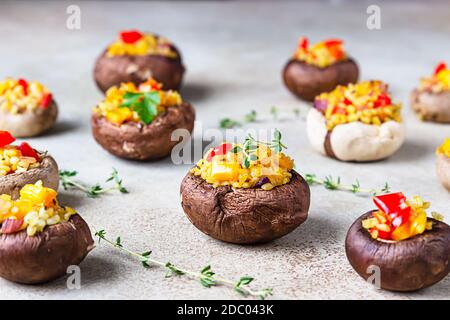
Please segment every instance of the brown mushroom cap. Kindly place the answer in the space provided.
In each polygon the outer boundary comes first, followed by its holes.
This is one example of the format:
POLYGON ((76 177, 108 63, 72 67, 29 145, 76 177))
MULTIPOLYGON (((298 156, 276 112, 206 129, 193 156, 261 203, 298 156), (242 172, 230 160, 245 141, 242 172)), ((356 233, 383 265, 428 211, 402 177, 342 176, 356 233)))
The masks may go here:
POLYGON ((450 191, 450 158, 442 154, 438 154, 437 157, 436 167, 437 175, 443 186, 449 191, 450 191))
POLYGON ((10 281, 27 284, 34 284, 46 282, 57 278, 67 273, 67 267, 71 265, 78 265, 93 248, 94 244, 89 228, 85 221, 78 215, 73 215, 68 222, 62 222, 52 226, 48 226, 41 232, 33 236, 28 236, 25 229, 17 233, 0 235, 0 276, 10 281))
POLYGON ((372 275, 368 270, 369 266, 376 266, 380 267, 381 288, 393 291, 413 291, 431 286, 444 278, 450 271, 450 226, 434 219, 430 219, 433 223, 432 230, 405 240, 394 242, 381 241, 372 238, 367 230, 362 227, 362 221, 370 216, 374 211, 370 211, 358 218, 353 224, 348 231, 345 244, 347 257, 351 265, 360 276, 367 280, 372 275))
POLYGON ((56 121, 58 113, 58 109, 56 104, 53 100, 47 108, 38 107, 32 111, 27 111, 23 113, 13 114, 6 110, 0 110, 0 130, 8 131, 15 137, 21 138, 22 137, 32 137, 37 136, 49 130, 53 126, 56 121))
POLYGON ((284 68, 283 73, 283 78, 286 86, 292 93, 301 99, 308 101, 313 101, 316 96, 323 92, 328 92, 333 90, 338 85, 346 85, 350 83, 356 83, 359 76, 359 70, 356 62, 352 59, 341 61, 324 68, 320 68, 295 59, 291 59, 284 68))
POLYGON ((129 159, 140 160, 153 160, 162 158, 168 156, 173 148, 179 141, 171 141, 172 132, 177 129, 187 129, 190 133, 193 130, 195 118, 195 112, 193 108, 189 103, 183 102, 180 106, 168 107, 167 111, 158 116, 148 125, 143 124, 130 121, 119 126, 109 122, 106 118, 93 114, 91 121, 93 135, 96 141, 105 149, 116 156, 129 159))
POLYGON ((13 199, 17 199, 23 186, 36 183, 38 180, 42 180, 44 186, 57 191, 59 186, 59 175, 58 166, 54 158, 47 154, 38 152, 41 157, 41 162, 39 167, 33 168, 21 173, 13 173, 0 177, 0 194, 9 194, 13 199))
POLYGON ((222 186, 215 188, 200 177, 188 173, 183 180, 181 186, 182 207, 189 220, 200 230, 213 238, 227 242, 242 244, 247 244, 267 242, 290 233, 306 220, 310 203, 310 192, 308 184, 298 173, 292 171, 291 181, 287 184, 280 186, 268 191, 259 188, 251 189, 234 189, 229 186, 222 186))
POLYGON ((175 46, 170 45, 172 51, 178 55, 174 58, 154 54, 141 56, 124 55, 116 56, 108 56, 106 49, 97 60, 94 69, 94 79, 100 89, 105 93, 110 87, 119 85, 123 82, 132 82, 138 85, 151 77, 163 84, 164 90, 177 90, 180 88, 185 68, 182 63, 180 52, 175 46))

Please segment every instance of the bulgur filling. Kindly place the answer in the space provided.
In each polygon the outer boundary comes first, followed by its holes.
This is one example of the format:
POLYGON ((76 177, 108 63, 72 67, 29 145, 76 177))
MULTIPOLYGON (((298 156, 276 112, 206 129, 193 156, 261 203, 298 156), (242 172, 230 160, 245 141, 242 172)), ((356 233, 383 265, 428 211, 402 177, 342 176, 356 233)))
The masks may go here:
POLYGON ((309 47, 309 42, 307 38, 301 37, 299 40, 298 46, 293 56, 293 59, 305 62, 308 64, 323 68, 327 67, 333 64, 347 59, 347 55, 343 47, 343 41, 339 39, 329 39, 315 44, 309 47))
POLYGON ((432 76, 424 78, 422 78, 420 84, 419 89, 430 92, 437 93, 448 91, 450 91, 450 70, 444 62, 440 62, 436 67, 434 72, 432 76))
POLYGON ((317 108, 323 112, 327 121, 327 126, 328 130, 332 130, 336 125, 358 121, 371 125, 380 125, 388 121, 401 121, 401 104, 392 102, 387 84, 380 81, 365 81, 355 84, 350 84, 347 86, 338 85, 333 91, 327 93, 323 93, 316 97, 314 104, 317 108))
POLYGON ((127 121, 140 122, 147 124, 151 123, 155 117, 166 111, 170 107, 178 106, 183 102, 179 93, 171 90, 167 91, 162 90, 162 85, 151 78, 149 80, 137 86, 133 82, 123 83, 119 87, 115 86, 111 87, 106 93, 106 98, 94 108, 93 112, 99 116, 103 116, 110 122, 119 126, 127 121))
MULTIPOLYGON (((432 221, 428 220, 426 209, 430 208, 430 203, 423 201, 422 197, 417 196, 407 200, 403 193, 400 192, 378 196, 373 198, 375 204, 379 210, 373 212, 371 217, 362 221, 362 225, 371 235, 373 239, 392 241, 401 241, 423 233, 427 230, 432 230, 432 221)), ((437 220, 443 221, 443 216, 434 212, 431 215, 437 220)))
POLYGON ((214 187, 225 186, 231 186, 234 188, 260 188, 264 190, 270 190, 277 186, 283 185, 290 182, 292 175, 290 171, 293 169, 294 163, 292 159, 281 152, 281 148, 282 144, 265 143, 254 140, 250 135, 243 144, 228 143, 224 143, 215 148, 210 149, 205 155, 190 172, 194 175, 200 177, 214 187))
POLYGON ((437 148, 436 153, 439 154, 445 155, 446 157, 450 158, 450 138, 446 138, 442 144, 437 148))
POLYGON ((110 56, 133 55, 137 56, 152 55, 159 55, 171 58, 177 58, 177 53, 171 49, 171 43, 165 38, 156 36, 151 33, 145 33, 135 30, 128 31, 123 31, 119 33, 117 40, 110 45, 107 50, 107 55, 110 56))
POLYGON ((1 234, 7 234, 14 233, 26 229, 27 235, 32 236, 43 231, 46 226, 54 225, 63 222, 67 221, 77 212, 69 207, 60 207, 56 198, 57 192, 54 190, 43 186, 42 181, 38 181, 34 184, 26 184, 20 191, 20 198, 12 201, 11 196, 4 194, 0 196, 0 212, 1 234))
POLYGON ((36 151, 27 143, 23 142, 18 146, 9 145, 16 140, 6 131, 0 131, 0 178, 9 174, 26 172, 27 170, 41 166, 40 165, 40 157, 36 151))
POLYGON ((0 109, 14 114, 20 114, 29 111, 33 111, 38 108, 46 109, 52 101, 52 95, 47 88, 37 81, 29 82, 23 79, 17 79, 8 78, 0 82, 0 109))

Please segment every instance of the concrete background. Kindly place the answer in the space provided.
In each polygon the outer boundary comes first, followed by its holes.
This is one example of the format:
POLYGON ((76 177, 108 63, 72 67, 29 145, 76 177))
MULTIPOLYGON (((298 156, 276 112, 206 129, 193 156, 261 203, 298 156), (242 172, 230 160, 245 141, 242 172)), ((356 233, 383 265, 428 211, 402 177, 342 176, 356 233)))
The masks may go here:
MULTIPOLYGON (((201 141, 200 128, 217 128, 218 120, 227 116, 238 119, 254 108, 263 120, 251 128, 279 128, 300 172, 340 175, 348 184, 358 178, 364 187, 379 187, 387 180, 395 191, 403 191, 408 195, 421 195, 432 202, 432 209, 442 213, 450 220, 449 195, 438 183, 434 172, 435 148, 450 132, 450 126, 419 122, 410 111, 407 98, 420 76, 429 74, 440 59, 450 61, 450 2, 383 1, 377 4, 381 7, 382 30, 371 31, 366 28, 366 8, 377 1, 285 2, 251 1, 237 2, 111 2, 1 1, 0 6, 0 33, 3 39, 0 54, 0 77, 13 76, 40 80, 53 91, 61 112, 56 128, 45 136, 28 140, 37 148, 47 149, 55 156, 61 168, 78 170, 80 181, 94 183, 107 177, 113 166, 118 169, 131 193, 127 195, 112 194, 99 199, 90 199, 77 192, 61 192, 60 201, 76 208, 93 228, 105 229, 112 238, 121 234, 124 244, 138 251, 153 250, 155 257, 196 270, 210 263, 218 274, 232 279, 248 273, 255 277, 253 288, 274 287, 274 299, 449 299, 450 276, 431 288, 414 293, 400 294, 373 289, 356 274, 346 260, 343 243, 348 228, 355 218, 373 207, 370 199, 346 193, 328 191, 318 186, 312 188, 312 204, 307 222, 286 237, 264 245, 238 246, 218 242, 200 233, 185 217, 179 203, 179 186, 190 165, 173 165, 170 159, 152 163, 137 163, 117 159, 101 149, 91 137, 89 121, 91 109, 102 97, 93 82, 91 74, 95 58, 120 29, 137 28, 157 32, 174 41, 182 51, 187 71, 183 96, 196 106, 198 120, 195 141, 201 141), (348 50, 359 62, 363 79, 382 79, 390 83, 394 98, 404 103, 404 117, 407 128, 407 141, 399 152, 386 161, 366 164, 341 163, 315 154, 307 142, 303 120, 292 118, 292 109, 300 107, 304 116, 308 106, 294 98, 282 85, 280 73, 285 62, 292 53, 300 35, 307 35, 314 41, 329 37, 344 38, 348 50), (80 6, 82 15, 81 31, 66 29, 66 6, 75 3, 80 6), (273 104, 282 110, 282 121, 272 122, 268 112, 273 104)), ((135 261, 101 244, 82 262, 82 286, 80 290, 67 290, 64 278, 45 285, 25 286, 0 280, 0 298, 9 299, 111 299, 115 298, 144 299, 216 299, 239 298, 235 293, 222 287, 207 289, 186 278, 165 278, 162 268, 144 269, 135 261)))

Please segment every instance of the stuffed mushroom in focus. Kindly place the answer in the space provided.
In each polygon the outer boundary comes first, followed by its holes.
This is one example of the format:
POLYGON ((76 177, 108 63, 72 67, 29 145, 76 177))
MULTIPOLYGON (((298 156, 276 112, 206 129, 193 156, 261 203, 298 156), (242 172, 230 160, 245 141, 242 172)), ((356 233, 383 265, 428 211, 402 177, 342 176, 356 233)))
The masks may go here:
POLYGON ((121 31, 116 41, 109 45, 97 60, 94 69, 94 78, 99 88, 104 92, 113 86, 118 86, 124 82, 132 82, 137 86, 149 78, 153 78, 162 83, 165 89, 178 90, 181 85, 182 79, 185 69, 182 63, 180 52, 170 41, 163 37, 151 33, 135 30, 121 31))
POLYGON ((404 142, 404 129, 401 119, 401 105, 391 101, 391 97, 387 85, 380 81, 365 81, 357 84, 351 84, 347 86, 340 86, 328 93, 323 93, 316 97, 313 108, 309 111, 307 118, 307 134, 312 147, 320 153, 342 161, 355 161, 360 162, 380 160, 388 157, 397 151, 404 142))
POLYGON ((363 215, 355 221, 348 231, 345 244, 347 257, 351 265, 360 276, 367 280, 373 273, 371 267, 379 267, 380 284, 381 288, 393 291, 413 291, 428 287, 438 282, 448 275, 450 271, 450 226, 442 222, 443 216, 433 212, 433 218, 428 218, 426 210, 431 206, 420 197, 406 198, 403 193, 386 194, 374 197, 374 202, 377 208, 363 215))
POLYGON ((359 70, 355 61, 348 56, 343 47, 343 41, 339 39, 329 39, 310 46, 307 38, 302 37, 299 41, 298 47, 293 56, 288 62, 284 68, 283 73, 283 80, 288 89, 295 95, 301 99, 309 101, 313 101, 316 96, 323 92, 327 92, 332 90, 338 85, 344 85, 357 82, 359 74, 359 70))
POLYGON ((267 242, 290 233, 306 220, 310 203, 310 192, 308 184, 298 173, 293 170, 293 160, 280 151, 283 146, 280 141, 281 134, 277 130, 272 143, 266 143, 254 140, 250 135, 243 144, 224 143, 215 148, 209 150, 201 160, 190 171, 183 180, 181 186, 181 196, 183 209, 189 219, 199 230, 216 239, 231 243, 244 244, 267 242))
POLYGON ((183 101, 179 93, 171 90, 166 91, 162 89, 162 85, 154 80, 150 79, 138 86, 133 83, 123 83, 118 87, 112 87, 107 91, 105 99, 94 108, 91 122, 93 135, 96 141, 105 149, 116 156, 136 160, 153 160, 163 158, 170 155, 172 148, 180 141, 172 139, 172 134, 175 129, 184 129, 192 133, 195 119, 195 111, 189 103, 183 101))
POLYGON ((16 137, 31 137, 39 135, 49 130, 54 124, 56 120, 58 112, 57 106, 50 91, 40 83, 36 81, 29 82, 24 79, 15 79, 9 78, 0 82, 0 130, 8 131, 16 137))
POLYGON ((56 198, 57 194, 55 190, 44 187, 42 181, 38 181, 34 184, 27 184, 20 191, 20 196, 17 200, 13 200, 10 195, 4 194, 0 195, 0 276, 10 281, 27 284, 35 284, 49 281, 65 275, 69 266, 79 264, 94 246, 93 240, 88 225, 72 208, 60 206, 56 198))
POLYGON ((421 81, 419 87, 413 90, 410 97, 411 103, 411 107, 417 114, 420 119, 426 121, 430 121, 444 123, 450 123, 450 70, 444 62, 442 62, 436 67, 432 76, 424 78, 421 81))
POLYGON ((443 186, 450 192, 450 138, 447 138, 441 146, 436 150, 436 154, 437 158, 436 167, 437 175, 443 186))
POLYGON ((23 142, 17 146, 11 144, 16 140, 8 131, 0 131, 0 194, 6 194, 15 199, 19 196, 20 189, 27 184, 34 183, 39 180, 43 180, 44 186, 57 190, 59 185, 59 180, 58 167, 56 161, 49 155, 45 152, 41 152, 34 150, 28 143, 23 142))

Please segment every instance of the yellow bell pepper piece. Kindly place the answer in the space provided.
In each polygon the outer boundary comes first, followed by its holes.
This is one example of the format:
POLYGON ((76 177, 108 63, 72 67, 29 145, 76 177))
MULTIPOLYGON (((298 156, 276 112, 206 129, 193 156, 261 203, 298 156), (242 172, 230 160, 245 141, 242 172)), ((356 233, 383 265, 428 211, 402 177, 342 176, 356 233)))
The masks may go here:
POLYGON ((215 180, 220 182, 223 181, 232 181, 237 180, 239 173, 240 165, 237 163, 230 163, 212 161, 211 177, 215 180))
POLYGON ((34 184, 28 184, 23 187, 20 191, 20 200, 27 200, 34 204, 43 204, 46 206, 51 206, 56 198, 57 193, 54 189, 47 188, 42 185, 42 181, 39 181, 34 184))

